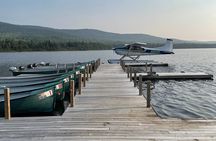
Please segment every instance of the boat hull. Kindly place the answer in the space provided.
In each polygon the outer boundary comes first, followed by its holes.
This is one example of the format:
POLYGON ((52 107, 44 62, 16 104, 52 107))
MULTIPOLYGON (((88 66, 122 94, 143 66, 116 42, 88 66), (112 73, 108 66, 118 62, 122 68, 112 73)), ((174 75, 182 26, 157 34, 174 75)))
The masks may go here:
MULTIPOLYGON (((10 103, 11 107, 11 114, 12 116, 29 114, 42 113, 51 113, 54 111, 56 102, 55 94, 52 90, 48 90, 48 91, 37 93, 39 94, 35 94, 23 97, 12 99, 10 103)), ((4 116, 4 101, 1 101, 0 104, 0 116, 4 116)))

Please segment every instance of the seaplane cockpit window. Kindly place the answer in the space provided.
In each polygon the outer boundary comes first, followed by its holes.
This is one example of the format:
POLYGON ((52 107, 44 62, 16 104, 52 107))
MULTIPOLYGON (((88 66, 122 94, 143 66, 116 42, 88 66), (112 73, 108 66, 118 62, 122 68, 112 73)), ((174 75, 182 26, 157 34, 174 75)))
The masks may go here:
POLYGON ((139 46, 135 46, 137 45, 133 46, 132 46, 131 50, 136 51, 141 51, 142 50, 143 52, 144 48, 142 48, 139 46))

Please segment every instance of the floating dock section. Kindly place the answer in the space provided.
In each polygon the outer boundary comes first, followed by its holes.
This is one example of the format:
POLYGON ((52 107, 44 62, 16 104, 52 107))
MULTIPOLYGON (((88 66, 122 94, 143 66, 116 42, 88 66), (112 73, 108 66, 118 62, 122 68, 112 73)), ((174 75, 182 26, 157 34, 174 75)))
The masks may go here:
MULTIPOLYGON (((196 73, 191 72, 189 73, 183 72, 185 73, 155 73, 155 74, 153 73, 152 75, 148 73, 138 73, 136 77, 137 77, 137 81, 139 76, 140 75, 141 75, 143 80, 190 80, 205 79, 207 80, 208 79, 212 80, 213 79, 213 75, 200 72, 196 73)), ((134 79, 134 76, 131 78, 134 79)))
POLYGON ((137 67, 148 66, 148 67, 152 65, 153 66, 168 66, 168 63, 156 62, 158 61, 150 60, 134 60, 136 61, 132 60, 123 60, 115 59, 111 59, 107 61, 109 62, 107 63, 112 64, 121 64, 119 63, 123 62, 125 67, 131 66, 132 67, 137 67))
POLYGON ((151 108, 146 108, 146 99, 138 94, 138 89, 133 87, 133 83, 131 83, 119 65, 102 64, 85 85, 87 86, 82 89, 82 94, 75 97, 75 102, 74 107, 68 108, 62 116, 42 117, 14 117, 9 121, 0 118, 0 140, 18 140, 23 141, 36 140, 34 141, 42 140, 59 141, 63 140, 83 141, 87 140, 90 141, 140 141, 157 140, 161 141, 192 140, 196 141, 201 140, 216 140, 216 120, 193 120, 169 119, 162 119, 157 116, 151 108))
POLYGON ((152 62, 154 63, 127 63, 123 64, 125 65, 125 67, 131 66, 129 67, 145 67, 143 66, 151 67, 149 66, 156 67, 167 67, 168 65, 168 63, 156 63, 152 62))
POLYGON ((125 63, 156 63, 156 61, 152 60, 134 60, 136 61, 132 60, 127 60, 113 59, 109 59, 108 62, 110 64, 120 64, 121 60, 122 61, 125 63))

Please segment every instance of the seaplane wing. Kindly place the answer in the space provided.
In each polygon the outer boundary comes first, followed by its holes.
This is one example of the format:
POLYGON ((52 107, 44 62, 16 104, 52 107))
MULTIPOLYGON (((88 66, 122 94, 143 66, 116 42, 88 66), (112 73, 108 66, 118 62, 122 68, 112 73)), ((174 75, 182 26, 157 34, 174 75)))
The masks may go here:
POLYGON ((139 43, 127 44, 121 47, 117 47, 112 49, 114 50, 116 54, 121 55, 123 55, 121 59, 125 58, 123 57, 128 57, 133 59, 134 60, 138 59, 140 56, 144 55, 148 55, 165 54, 173 54, 173 40, 171 39, 167 39, 167 41, 165 45, 159 47, 151 48, 146 47, 147 44, 145 43, 139 43), (136 56, 135 58, 133 57, 136 56))
POLYGON ((144 46, 147 46, 147 43, 136 42, 136 43, 131 44, 133 45, 146 47, 144 46))

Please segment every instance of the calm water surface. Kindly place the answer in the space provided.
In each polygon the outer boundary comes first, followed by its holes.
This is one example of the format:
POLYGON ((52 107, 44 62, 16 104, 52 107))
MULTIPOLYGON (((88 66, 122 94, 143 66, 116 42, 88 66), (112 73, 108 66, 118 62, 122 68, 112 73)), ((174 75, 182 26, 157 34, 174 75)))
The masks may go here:
MULTIPOLYGON (((200 81, 192 81, 161 81, 155 82, 155 88, 152 95, 152 104, 154 109, 158 115, 164 118, 170 117, 183 118, 188 118, 192 119, 197 118, 216 118, 216 84, 215 80, 200 81)), ((120 58, 116 55, 110 50, 106 51, 77 51, 69 52, 71 51, 63 52, 30 52, 8 53, 0 53, 0 76, 8 76, 12 74, 7 70, 11 66, 16 66, 25 65, 31 63, 37 63, 42 61, 46 62, 55 63, 71 63, 81 61, 79 62, 85 61, 94 60, 98 58, 102 58, 102 62, 108 62, 105 60, 109 59, 120 58)), ((216 49, 177 49, 179 50, 174 50, 175 54, 173 55, 164 55, 146 56, 141 59, 147 59, 169 63, 169 68, 158 68, 154 71, 167 72, 178 72, 182 71, 189 72, 205 72, 211 74, 216 75, 216 49)))

